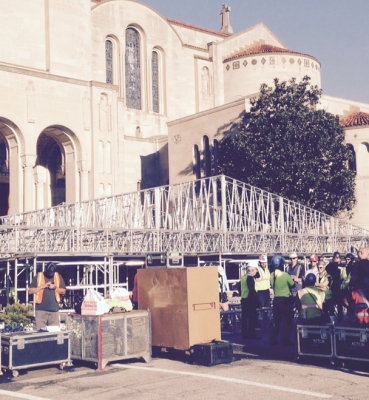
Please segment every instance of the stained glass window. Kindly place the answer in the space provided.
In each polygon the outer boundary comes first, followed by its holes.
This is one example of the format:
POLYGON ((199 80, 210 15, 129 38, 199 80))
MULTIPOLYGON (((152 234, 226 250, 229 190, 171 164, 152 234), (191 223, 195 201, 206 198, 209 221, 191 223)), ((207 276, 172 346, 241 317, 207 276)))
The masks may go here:
POLYGON ((139 34, 136 30, 132 28, 128 28, 126 31, 126 41, 125 64, 126 92, 126 103, 128 108, 131 108, 141 110, 141 76, 140 53, 140 41, 139 34))
POLYGON ((152 91, 153 111, 154 113, 158 113, 160 112, 159 103, 159 56, 157 52, 153 50, 152 55, 152 91))
POLYGON ((105 46, 106 66, 106 83, 114 84, 113 83, 113 44, 111 40, 106 40, 105 42, 105 46))

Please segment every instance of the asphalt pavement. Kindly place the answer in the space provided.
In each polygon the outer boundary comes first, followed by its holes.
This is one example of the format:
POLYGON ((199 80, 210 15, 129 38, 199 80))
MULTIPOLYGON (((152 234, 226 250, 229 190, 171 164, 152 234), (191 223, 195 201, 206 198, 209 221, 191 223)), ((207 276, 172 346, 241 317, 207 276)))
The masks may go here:
POLYGON ((69 400, 94 399, 105 400, 128 399, 132 400, 181 399, 252 399, 267 398, 289 400, 319 398, 363 400, 368 398, 369 363, 350 365, 343 369, 332 365, 327 358, 306 359, 303 364, 297 360, 297 347, 270 346, 267 333, 258 332, 261 337, 260 341, 244 340, 241 334, 225 333, 222 339, 234 342, 234 357, 231 363, 208 367, 191 364, 189 355, 182 352, 157 352, 150 363, 135 359, 108 364, 102 372, 95 370, 94 364, 75 361, 73 367, 61 371, 55 366, 20 371, 19 377, 14 378, 7 373, 0 377, 0 400, 24 399, 40 400, 65 398, 69 400))

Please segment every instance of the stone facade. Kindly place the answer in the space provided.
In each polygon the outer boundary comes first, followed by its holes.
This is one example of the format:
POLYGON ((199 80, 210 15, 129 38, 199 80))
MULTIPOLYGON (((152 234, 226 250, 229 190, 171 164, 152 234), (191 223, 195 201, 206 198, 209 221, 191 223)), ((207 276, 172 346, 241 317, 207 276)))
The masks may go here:
MULTIPOLYGON (((299 80, 306 74, 312 77, 312 84, 321 85, 321 64, 315 57, 290 50, 262 23, 238 33, 232 31, 229 6, 224 5, 221 13, 222 25, 218 32, 163 17, 154 10, 134 0, 0 0, 0 13, 3 23, 0 28, 3 39, 0 45, 0 86, 2 93, 0 100, 0 214, 23 212, 55 205, 64 202, 72 203, 164 184, 194 179, 217 171, 217 166, 208 162, 206 155, 211 156, 226 127, 235 122, 248 103, 248 99, 257 93, 261 83, 271 84, 274 78, 287 79, 295 77, 299 80)), ((369 105, 324 96, 321 107, 344 117, 356 112, 369 112, 369 105)), ((362 191, 367 192, 366 185, 357 184, 359 203, 364 211, 362 191)), ((364 143, 367 129, 360 126, 360 138, 364 143)), ((353 146, 360 145, 356 141, 352 139, 353 146)))

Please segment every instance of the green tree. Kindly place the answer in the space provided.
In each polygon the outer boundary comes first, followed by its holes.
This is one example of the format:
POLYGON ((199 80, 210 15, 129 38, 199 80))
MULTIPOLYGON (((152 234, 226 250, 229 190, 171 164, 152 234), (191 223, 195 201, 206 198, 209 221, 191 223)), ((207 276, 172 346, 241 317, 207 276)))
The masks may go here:
POLYGON ((355 173, 348 169, 348 162, 352 159, 352 154, 345 144, 344 132, 337 116, 316 108, 321 96, 321 90, 316 86, 310 85, 310 78, 306 76, 299 84, 294 78, 287 82, 281 82, 275 78, 273 87, 262 84, 259 97, 252 99, 250 112, 246 112, 237 128, 225 133, 223 138, 220 142, 219 165, 221 173, 282 196, 331 215, 336 215, 341 212, 350 212, 356 203, 354 193, 355 173))

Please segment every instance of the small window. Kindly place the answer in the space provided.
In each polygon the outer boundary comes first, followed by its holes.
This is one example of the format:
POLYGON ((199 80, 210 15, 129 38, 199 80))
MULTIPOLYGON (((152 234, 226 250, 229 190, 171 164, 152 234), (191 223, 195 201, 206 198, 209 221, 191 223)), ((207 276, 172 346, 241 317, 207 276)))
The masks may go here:
POLYGON ((152 92, 153 112, 155 113, 159 113, 160 111, 159 94, 159 56, 157 52, 153 50, 152 55, 152 92))
POLYGON ((106 83, 114 84, 113 83, 113 45, 112 41, 109 39, 105 41, 105 49, 106 69, 106 83))

